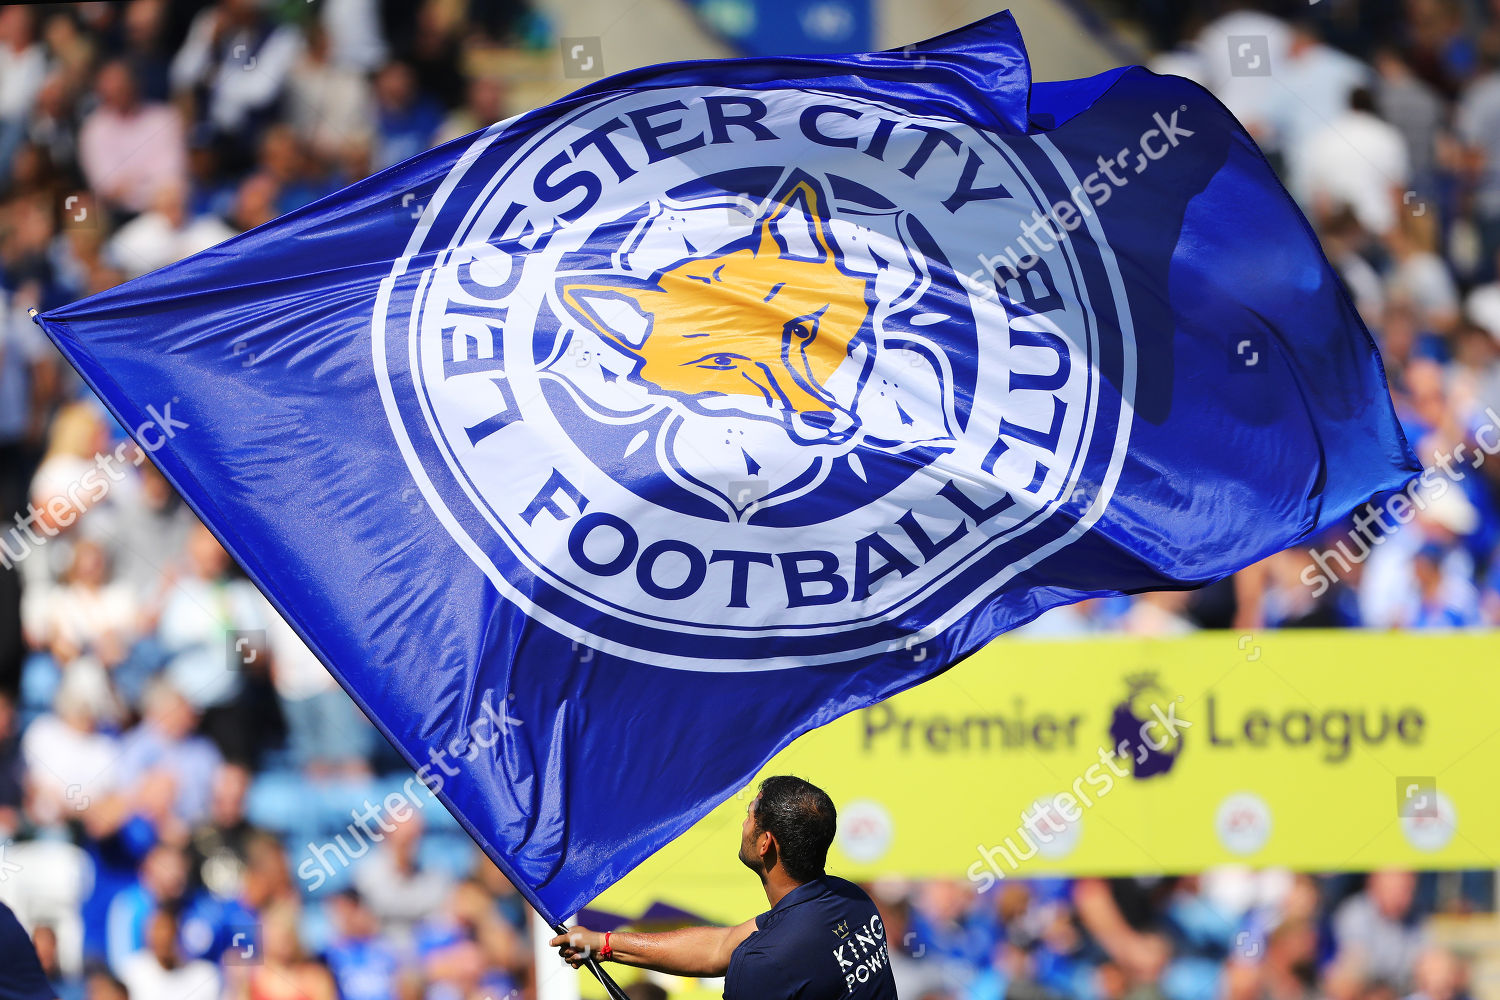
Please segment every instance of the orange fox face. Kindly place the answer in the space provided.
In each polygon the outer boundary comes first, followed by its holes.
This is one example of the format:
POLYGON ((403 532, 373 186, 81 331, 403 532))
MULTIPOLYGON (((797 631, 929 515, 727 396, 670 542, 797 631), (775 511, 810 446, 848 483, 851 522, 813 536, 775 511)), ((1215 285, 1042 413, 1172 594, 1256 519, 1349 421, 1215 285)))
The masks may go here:
POLYGON ((711 413, 744 410, 778 418, 798 441, 837 443, 849 439, 857 425, 854 414, 835 400, 826 387, 870 316, 870 280, 844 270, 817 209, 817 194, 809 183, 798 183, 758 221, 755 247, 687 259, 659 273, 652 284, 562 282, 559 289, 565 305, 590 328, 637 360, 633 378, 711 413), (792 256, 772 228, 802 199, 813 248, 812 255, 792 256), (646 318, 645 337, 631 337, 602 318, 597 299, 623 296, 646 318))

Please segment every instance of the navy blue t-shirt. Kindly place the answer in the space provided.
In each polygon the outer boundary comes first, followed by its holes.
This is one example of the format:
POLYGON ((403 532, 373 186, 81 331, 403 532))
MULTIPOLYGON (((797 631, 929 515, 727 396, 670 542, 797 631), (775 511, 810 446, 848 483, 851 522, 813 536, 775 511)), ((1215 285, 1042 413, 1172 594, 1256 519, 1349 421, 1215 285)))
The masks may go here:
POLYGON ((725 981, 724 1000, 898 1000, 882 922, 873 901, 856 884, 827 875, 793 889, 769 911, 756 917, 756 930, 733 952, 725 981))
POLYGON ((31 941, 12 911, 4 904, 0 902, 0 1000, 53 1000, 54 994, 46 978, 31 941))

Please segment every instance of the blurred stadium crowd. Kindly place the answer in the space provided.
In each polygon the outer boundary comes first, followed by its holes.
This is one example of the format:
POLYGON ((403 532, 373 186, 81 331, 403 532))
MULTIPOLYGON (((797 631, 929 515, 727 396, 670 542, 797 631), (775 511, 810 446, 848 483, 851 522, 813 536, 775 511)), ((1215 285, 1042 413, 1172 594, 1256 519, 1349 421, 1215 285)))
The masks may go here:
MULTIPOLYGON (((521 898, 440 808, 419 808, 400 821, 350 819, 397 788, 410 773, 46 342, 26 313, 111 287, 294 209, 360 177, 518 110, 503 77, 478 69, 484 53, 549 47, 550 27, 520 0, 173 0, 0 6, 0 893, 28 927, 63 1000, 335 998, 354 1000, 491 1000, 534 995, 535 977, 521 898), (310 845, 337 843, 353 864, 310 864, 310 845)), ((1181 0, 1145 0, 1131 10, 1158 45, 1153 66, 1204 82, 1250 127, 1307 211, 1381 347, 1407 436, 1434 470, 1417 516, 1372 544, 1344 530, 1199 592, 1102 601, 1054 611, 1028 628, 1030 635, 1171 634, 1204 627, 1442 628, 1500 624, 1500 460, 1465 464, 1500 439, 1500 5, 1441 0, 1296 4, 1296 19, 1181 0)), ((1006 882, 981 897, 961 882, 878 887, 902 994, 916 1000, 1403 1000, 1462 1000, 1469 970, 1427 934, 1434 912, 1494 908, 1489 874, 1311 876, 1227 870, 1196 878, 1006 882)))

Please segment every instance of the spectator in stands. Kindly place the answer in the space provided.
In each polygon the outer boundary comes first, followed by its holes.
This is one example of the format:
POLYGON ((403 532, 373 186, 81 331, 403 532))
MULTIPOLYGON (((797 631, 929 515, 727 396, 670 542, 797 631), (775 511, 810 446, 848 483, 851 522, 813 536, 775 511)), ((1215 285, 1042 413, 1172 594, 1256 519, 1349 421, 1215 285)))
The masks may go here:
POLYGON ((1319 25, 1305 18, 1293 24, 1287 38, 1286 52, 1274 71, 1281 84, 1270 111, 1279 143, 1288 153, 1291 169, 1296 170, 1295 155, 1307 148, 1313 137, 1342 115, 1349 106, 1350 97, 1356 89, 1371 86, 1371 69, 1358 59, 1323 43, 1319 25))
POLYGON ((127 61, 146 101, 159 102, 167 100, 170 94, 170 54, 164 53, 163 30, 166 0, 132 0, 122 11, 121 56, 127 61))
POLYGON ((1416 961, 1425 946, 1425 936, 1415 917, 1413 906, 1416 877, 1409 871, 1381 870, 1370 874, 1363 890, 1343 903, 1333 918, 1333 930, 1337 961, 1353 963, 1369 979, 1381 980, 1402 989, 1410 985, 1416 961))
POLYGON ((123 982, 105 969, 94 969, 86 978, 86 993, 85 1000, 131 1000, 123 982))
POLYGON ((60 8, 54 7, 45 11, 41 34, 49 59, 49 67, 70 80, 83 80, 97 67, 99 41, 97 33, 84 30, 79 12, 68 5, 60 8))
POLYGON ((186 143, 183 125, 176 110, 169 105, 143 103, 130 64, 122 58, 107 62, 98 72, 96 83, 98 105, 84 120, 79 138, 79 161, 85 177, 92 189, 112 208, 133 216, 156 206, 164 189, 182 189, 186 183, 186 143))
POLYGON ((1435 252, 1438 235, 1436 215, 1428 212, 1425 204, 1403 196, 1404 205, 1386 240, 1390 255, 1386 285, 1387 295, 1411 304, 1421 328, 1432 334, 1447 337, 1455 330, 1460 316, 1460 296, 1452 275, 1442 258, 1435 252))
POLYGON ((436 984, 443 984, 459 996, 483 993, 502 996, 518 988, 520 974, 527 960, 527 948, 518 934, 494 909, 489 895, 478 881, 471 878, 459 882, 453 889, 445 907, 419 924, 415 933, 416 951, 427 979, 436 984))
POLYGON ((33 932, 32 939, 42 970, 58 1000, 81 1000, 83 985, 80 979, 69 974, 63 969, 56 929, 48 924, 38 924, 33 932))
POLYGON ((0 8, 0 180, 6 179, 15 155, 25 136, 26 117, 46 77, 46 53, 36 38, 35 12, 22 4, 7 4, 0 8))
POLYGON ((403 963, 392 941, 381 934, 379 921, 355 889, 347 889, 335 895, 329 904, 335 933, 326 953, 326 960, 335 978, 341 1000, 397 1000, 400 973, 403 963))
POLYGON ((171 907, 160 907, 152 913, 147 924, 145 947, 131 955, 121 963, 121 979, 132 997, 150 998, 154 1000, 197 1000, 218 996, 221 980, 219 972, 213 964, 200 959, 186 959, 179 944, 177 915, 171 907))
POLYGON ((1415 991, 1409 995, 1408 1000, 1462 1000, 1467 997, 1466 971, 1463 965, 1452 952, 1441 948, 1431 948, 1421 955, 1413 972, 1415 991))
POLYGON ((449 876, 440 871, 424 866, 419 858, 424 825, 419 813, 411 813, 405 820, 392 816, 388 824, 383 816, 379 821, 383 830, 389 828, 378 846, 365 857, 354 871, 354 882, 362 897, 381 921, 384 930, 402 943, 411 942, 414 929, 423 917, 438 910, 448 898, 453 884, 449 876))
POLYGON ((141 615, 135 592, 127 585, 112 579, 108 553, 102 544, 90 538, 82 538, 73 547, 69 567, 60 585, 41 591, 31 609, 31 640, 36 647, 49 651, 57 663, 67 665, 85 653, 110 669, 123 660, 135 642, 141 615))
POLYGON ((411 67, 403 62, 392 62, 381 69, 375 78, 375 93, 377 112, 373 165, 377 169, 388 167, 409 158, 430 147, 443 121, 441 109, 434 100, 419 90, 416 77, 411 67))
POLYGON ((31 480, 30 503, 38 513, 35 519, 36 532, 48 536, 44 559, 27 559, 21 564, 30 584, 46 586, 60 580, 71 561, 71 542, 82 528, 84 515, 93 511, 102 515, 88 522, 92 529, 103 529, 107 517, 94 509, 108 503, 107 491, 103 496, 82 481, 95 466, 96 456, 109 448, 108 431, 96 403, 76 402, 61 408, 53 420, 47 451, 31 480))
POLYGON ((117 769, 121 787, 134 804, 134 811, 148 817, 161 835, 183 844, 190 829, 209 815, 210 788, 222 762, 219 750, 210 740, 196 734, 198 718, 193 705, 168 677, 153 681, 143 700, 144 719, 123 738, 117 769))
POLYGON ((113 790, 118 780, 114 768, 119 753, 117 738, 100 731, 100 723, 116 709, 102 673, 88 669, 67 669, 56 694, 51 713, 42 715, 29 723, 21 739, 21 752, 27 767, 29 814, 31 822, 43 828, 61 825, 113 790))
POLYGON ((1375 51, 1373 62, 1378 78, 1375 88, 1376 104, 1379 115, 1399 131, 1405 140, 1413 190, 1425 201, 1439 197, 1440 173, 1444 161, 1453 158, 1452 141, 1446 131, 1447 113, 1441 97, 1433 87, 1417 76, 1404 56, 1396 49, 1387 46, 1375 51))
POLYGON ((47 77, 38 93, 36 106, 28 121, 25 148, 31 149, 62 177, 76 173, 80 130, 78 115, 79 96, 74 90, 74 82, 70 76, 60 71, 52 71, 47 77))
POLYGON ((1383 238, 1395 225, 1411 176, 1406 145, 1401 133, 1378 117, 1372 92, 1364 86, 1351 92, 1347 109, 1310 136, 1291 159, 1291 189, 1315 221, 1326 218, 1344 206, 1349 208, 1367 232, 1383 238))
POLYGON ((236 231, 224 221, 212 215, 194 215, 190 213, 186 188, 180 184, 169 184, 157 187, 154 199, 146 210, 121 226, 107 244, 106 252, 111 263, 129 277, 137 277, 218 244, 235 235, 236 231))
POLYGON ((448 141, 488 127, 504 118, 506 93, 503 83, 494 77, 477 76, 469 82, 467 99, 463 108, 449 114, 434 138, 439 143, 448 141))
POLYGON ((187 859, 180 848, 162 843, 150 849, 141 863, 138 880, 117 893, 109 903, 107 914, 107 955, 112 967, 123 969, 130 956, 147 947, 152 916, 164 908, 180 909, 187 900, 189 891, 187 859))
POLYGON ((267 173, 257 173, 246 178, 236 191, 233 206, 229 220, 233 226, 242 231, 247 231, 274 220, 279 213, 277 207, 281 192, 274 178, 267 173))
POLYGON ((1456 588, 1445 576, 1443 567, 1447 553, 1441 545, 1428 544, 1417 550, 1412 565, 1418 599, 1417 609, 1406 626, 1413 629, 1452 628, 1469 626, 1478 623, 1478 595, 1470 580, 1463 578, 1458 579, 1456 588))
POLYGON ((261 960, 251 964, 237 964, 231 967, 224 1000, 340 1000, 332 975, 324 963, 308 958, 304 953, 298 936, 298 909, 292 902, 280 901, 264 911, 259 925, 261 933, 261 960))
POLYGON ((119 515, 120 535, 133 540, 132 544, 122 545, 114 555, 115 578, 130 588, 145 607, 150 608, 161 599, 168 575, 174 570, 173 561, 183 550, 197 520, 153 463, 144 460, 137 467, 138 487, 127 495, 119 515))
POLYGON ((319 24, 310 29, 305 52, 289 76, 288 113, 292 128, 317 158, 328 164, 345 164, 352 154, 368 150, 372 141, 372 124, 375 118, 373 89, 365 70, 338 63, 328 34, 319 24))
POLYGON ((327 184, 312 177, 309 169, 307 157, 300 138, 294 129, 287 125, 275 125, 268 128, 261 141, 259 162, 260 172, 274 183, 277 191, 276 213, 283 214, 303 206, 332 191, 327 184))
POLYGON ((175 688, 201 715, 203 730, 228 758, 245 763, 253 756, 256 742, 247 712, 245 673, 265 664, 268 657, 265 642, 267 607, 264 600, 249 582, 231 573, 232 562, 212 534, 200 525, 188 539, 188 565, 167 596, 157 633, 170 658, 165 672, 175 688))
POLYGON ((302 37, 292 27, 275 23, 255 0, 221 0, 195 17, 186 39, 171 65, 170 76, 174 92, 190 95, 198 110, 198 120, 211 128, 234 163, 247 161, 261 130, 273 119, 291 70, 302 52, 302 37))
POLYGON ((191 831, 188 847, 193 880, 220 899, 234 899, 242 893, 252 839, 264 834, 245 816, 245 799, 253 776, 249 769, 239 764, 226 763, 219 766, 214 776, 207 815, 191 831))

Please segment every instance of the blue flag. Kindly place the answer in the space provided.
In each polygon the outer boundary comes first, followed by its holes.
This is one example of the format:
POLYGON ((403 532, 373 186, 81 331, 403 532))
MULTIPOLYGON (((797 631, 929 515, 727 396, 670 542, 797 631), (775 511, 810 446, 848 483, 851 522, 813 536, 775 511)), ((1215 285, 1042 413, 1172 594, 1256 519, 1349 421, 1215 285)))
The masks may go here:
POLYGON ((797 735, 930 677, 1043 610, 1081 598, 1205 584, 1312 535, 1419 470, 1394 418, 1376 349, 1306 223, 1246 133, 1204 89, 1134 67, 1070 83, 1033 84, 1017 26, 1005 13, 921 45, 877 54, 681 63, 627 73, 417 157, 185 261, 42 316, 47 332, 127 428, 169 417, 172 437, 150 434, 161 469, 372 719, 546 917, 569 915, 729 795, 797 735))

